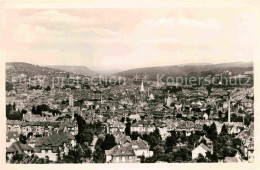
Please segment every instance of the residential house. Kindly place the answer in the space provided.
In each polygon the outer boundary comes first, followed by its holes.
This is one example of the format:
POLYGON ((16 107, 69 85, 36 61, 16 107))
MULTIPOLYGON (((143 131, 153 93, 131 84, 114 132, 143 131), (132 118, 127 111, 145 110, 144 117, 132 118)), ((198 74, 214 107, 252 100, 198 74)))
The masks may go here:
POLYGON ((19 135, 17 131, 13 131, 11 132, 7 132, 6 137, 6 148, 10 147, 11 145, 12 144, 17 141, 19 141, 19 135))
POLYGON ((6 154, 8 158, 8 160, 11 160, 14 155, 16 154, 20 154, 24 156, 31 156, 33 154, 34 150, 32 147, 27 144, 23 144, 18 141, 15 142, 9 146, 6 150, 6 154))
POLYGON ((70 149, 74 147, 75 147, 76 143, 75 137, 69 132, 62 132, 56 133, 54 132, 53 134, 49 136, 45 136, 42 138, 37 138, 36 141, 34 151, 36 155, 40 158, 49 158, 49 160, 53 161, 57 161, 58 157, 58 155, 59 153, 62 158, 63 154, 67 155, 70 149))
POLYGON ((204 144, 202 142, 201 144, 197 146, 197 147, 192 150, 192 159, 194 159, 198 158, 199 154, 201 154, 205 157, 207 152, 213 153, 211 152, 213 152, 212 149, 211 149, 204 144))
POLYGON ((126 127, 124 123, 122 122, 117 121, 113 121, 109 123, 108 122, 107 129, 107 133, 113 133, 117 131, 122 132, 126 131, 125 130, 125 126, 126 127))
POLYGON ((243 162, 243 160, 241 154, 240 155, 239 151, 237 151, 234 157, 225 157, 225 158, 223 162, 226 163, 239 163, 243 162))
POLYGON ((59 128, 59 132, 71 132, 75 137, 78 133, 78 126, 76 121, 64 121, 66 122, 62 122, 59 128))
POLYGON ((129 144, 128 142, 122 145, 123 144, 119 144, 110 149, 105 151, 106 157, 106 162, 119 163, 136 163, 140 162, 140 160, 139 156, 142 156, 149 157, 153 156, 153 151, 150 151, 149 148, 150 147, 147 142, 138 137, 138 139, 136 140, 132 140, 129 144))
POLYGON ((146 134, 146 133, 148 134, 155 131, 156 128, 154 124, 153 125, 150 121, 146 121, 140 120, 142 121, 135 122, 135 123, 131 125, 131 133, 133 132, 137 132, 141 134, 146 134))

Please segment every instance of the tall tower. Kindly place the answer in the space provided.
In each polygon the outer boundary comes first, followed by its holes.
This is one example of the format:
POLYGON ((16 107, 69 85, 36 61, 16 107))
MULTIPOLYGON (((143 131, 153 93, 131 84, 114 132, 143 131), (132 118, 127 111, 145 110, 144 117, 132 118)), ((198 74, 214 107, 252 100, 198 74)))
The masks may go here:
POLYGON ((69 96, 69 106, 72 107, 74 106, 74 99, 72 94, 70 95, 69 96))
POLYGON ((170 96, 169 95, 166 101, 167 106, 170 107, 171 103, 172 100, 170 96))
POLYGON ((231 98, 232 97, 228 96, 228 124, 230 124, 231 120, 230 106, 230 102, 231 98))
POLYGON ((52 86, 51 89, 54 90, 55 88, 54 82, 52 82, 52 86))
POLYGON ((100 94, 100 101, 102 105, 103 103, 102 93, 102 91, 100 94))
POLYGON ((126 124, 127 123, 126 118, 126 113, 124 113, 124 124, 126 124))
POLYGON ((144 93, 145 93, 143 82, 142 80, 142 82, 140 91, 141 93, 141 102, 144 102, 145 101, 145 97, 144 93))
POLYGON ((143 81, 142 82, 140 91, 143 92, 145 92, 144 88, 143 81))
POLYGON ((74 110, 72 107, 71 111, 72 117, 71 118, 72 122, 75 118, 74 115, 75 117, 74 113, 75 115, 74 110))

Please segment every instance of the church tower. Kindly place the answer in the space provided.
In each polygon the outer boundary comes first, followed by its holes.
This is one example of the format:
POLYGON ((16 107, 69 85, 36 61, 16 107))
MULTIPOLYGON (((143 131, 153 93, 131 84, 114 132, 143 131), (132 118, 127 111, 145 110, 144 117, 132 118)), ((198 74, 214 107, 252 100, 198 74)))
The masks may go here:
POLYGON ((74 99, 72 94, 70 95, 69 96, 69 105, 70 107, 74 107, 74 99))
POLYGON ((141 102, 145 102, 145 92, 143 82, 142 80, 140 92, 141 94, 141 102))
POLYGON ((142 80, 140 92, 145 92, 143 82, 142 80))
POLYGON ((230 111, 231 113, 230 108, 230 102, 231 98, 232 97, 228 96, 228 124, 230 124, 231 120, 231 114, 230 111))

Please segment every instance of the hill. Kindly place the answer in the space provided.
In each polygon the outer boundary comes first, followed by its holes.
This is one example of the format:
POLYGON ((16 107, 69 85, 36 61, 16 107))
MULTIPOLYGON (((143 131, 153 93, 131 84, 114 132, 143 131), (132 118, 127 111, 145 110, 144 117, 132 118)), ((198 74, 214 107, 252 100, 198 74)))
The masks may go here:
POLYGON ((10 80, 13 78, 11 77, 16 77, 22 74, 24 74, 28 77, 26 78, 33 77, 38 75, 42 75, 48 77, 48 78, 56 76, 59 77, 66 77, 69 72, 70 76, 76 76, 76 75, 67 71, 63 71, 63 70, 46 67, 33 64, 26 63, 22 62, 9 62, 7 63, 6 64, 6 80, 10 80))
POLYGON ((121 76, 123 76, 127 78, 133 78, 135 74, 143 75, 145 74, 149 75, 149 80, 156 80, 158 74, 160 77, 165 74, 164 78, 167 77, 181 77, 185 76, 189 77, 194 76, 198 77, 201 76, 213 75, 221 73, 227 70, 233 73, 231 74, 234 75, 242 74, 246 71, 253 70, 253 62, 235 62, 233 63, 211 64, 201 64, 181 65, 167 66, 157 67, 139 68, 125 71, 117 73, 116 75, 121 76))
POLYGON ((91 70, 85 66, 74 66, 58 65, 50 65, 52 66, 48 66, 46 67, 62 70, 68 72, 70 72, 76 74, 87 76, 90 76, 97 75, 97 73, 91 70))

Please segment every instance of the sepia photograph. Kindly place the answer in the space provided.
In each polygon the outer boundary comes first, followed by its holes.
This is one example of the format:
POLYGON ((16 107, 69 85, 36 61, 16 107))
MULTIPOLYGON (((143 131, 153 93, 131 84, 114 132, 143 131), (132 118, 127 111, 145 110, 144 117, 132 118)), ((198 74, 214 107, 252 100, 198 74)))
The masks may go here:
POLYGON ((146 1, 143 5, 123 4, 113 2, 73 3, 77 6, 70 6, 62 3, 51 6, 51 1, 44 1, 38 6, 35 2, 23 4, 22 2, 12 3, 2 0, 0 48, 2 72, 1 77, 3 84, 1 100, 2 104, 1 135, 1 152, 5 166, 16 164, 99 164, 139 164, 156 164, 183 163, 204 165, 213 163, 226 164, 232 163, 255 164, 256 159, 254 131, 255 125, 255 103, 254 92, 255 76, 259 35, 259 1, 255 0, 222 1, 218 2, 214 1, 174 1, 170 2, 146 1))

